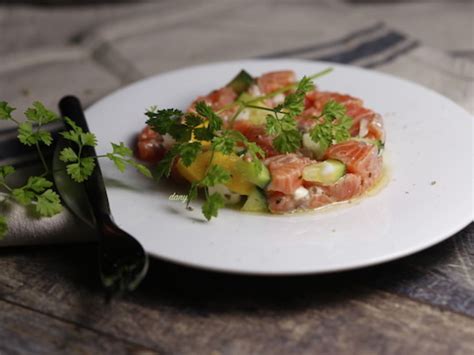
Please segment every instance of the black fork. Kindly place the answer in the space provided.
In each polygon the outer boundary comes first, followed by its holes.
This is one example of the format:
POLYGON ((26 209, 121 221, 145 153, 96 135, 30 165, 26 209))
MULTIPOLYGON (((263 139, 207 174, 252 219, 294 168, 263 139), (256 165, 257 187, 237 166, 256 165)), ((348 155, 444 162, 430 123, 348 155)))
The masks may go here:
MULTIPOLYGON (((132 236, 116 225, 112 217, 106 191, 100 167, 97 165, 88 180, 84 182, 84 189, 88 199, 99 235, 99 263, 101 280, 109 298, 113 295, 133 290, 138 286, 145 276, 148 268, 148 256, 139 242, 132 236)), ((89 131, 80 101, 75 96, 65 96, 58 104, 63 117, 68 117, 86 132, 89 131)), ((95 148, 89 147, 83 147, 83 156, 96 156, 95 148)))

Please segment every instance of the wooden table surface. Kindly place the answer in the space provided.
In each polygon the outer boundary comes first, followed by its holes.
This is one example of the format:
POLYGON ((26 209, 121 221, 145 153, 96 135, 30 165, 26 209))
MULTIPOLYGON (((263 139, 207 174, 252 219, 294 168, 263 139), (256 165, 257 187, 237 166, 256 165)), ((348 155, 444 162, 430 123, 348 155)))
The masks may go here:
MULTIPOLYGON (((334 274, 298 277, 253 277, 229 275, 191 269, 152 259, 148 276, 138 290, 106 304, 104 300, 98 277, 95 244, 0 248, 0 354, 110 353, 161 354, 474 354, 474 222, 450 239, 424 251, 391 263, 355 271, 334 274)), ((92 26, 102 20, 137 12, 137 7, 93 8, 82 7, 77 10, 83 17, 81 21, 66 8, 60 8, 58 17, 48 9, 22 7, 0 7, 0 32, 10 34, 0 48, 0 53, 56 47, 69 38, 82 26, 92 26), (25 23, 64 23, 63 32, 45 28, 43 37, 25 23)), ((443 2, 426 4, 388 5, 384 7, 370 5, 357 5, 356 9, 381 17, 386 16, 385 21, 416 29, 416 19, 409 17, 414 12, 436 14, 435 7, 446 9, 443 2)), ((471 39, 465 33, 458 35, 458 41, 441 40, 426 31, 414 34, 449 53, 471 59, 474 49, 471 39)), ((97 98, 124 83, 104 75, 102 83, 93 89, 97 98)), ((472 9, 463 3, 450 9, 449 16, 461 23, 466 23, 466 9, 472 9)), ((13 71, 2 71, 0 63, 0 79, 13 81, 13 71)), ((445 32, 460 33, 464 27, 453 23, 445 32)))

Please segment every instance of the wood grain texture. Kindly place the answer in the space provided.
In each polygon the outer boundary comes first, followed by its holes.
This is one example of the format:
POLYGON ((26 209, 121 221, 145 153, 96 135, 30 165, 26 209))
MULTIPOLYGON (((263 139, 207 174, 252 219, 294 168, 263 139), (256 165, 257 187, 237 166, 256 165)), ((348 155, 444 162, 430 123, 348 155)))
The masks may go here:
POLYGON ((367 284, 391 292, 442 307, 474 317, 474 222, 448 240, 429 249, 406 258, 370 270, 367 284))
POLYGON ((372 276, 370 272, 362 271, 331 275, 289 278, 261 278, 225 275, 189 269, 152 259, 150 272, 143 285, 134 293, 107 305, 103 301, 96 275, 95 246, 87 245, 80 247, 54 247, 0 250, 0 299, 49 314, 59 319, 164 353, 200 354, 204 353, 241 354, 245 353, 280 354, 340 353, 355 349, 362 353, 379 354, 415 353, 422 354, 462 354, 474 351, 474 319, 364 286, 365 278, 372 276))
POLYGON ((116 354, 147 353, 152 354, 150 350, 136 344, 124 341, 83 327, 74 323, 66 322, 8 302, 0 301, 0 354, 45 354, 49 355, 56 354, 99 354, 112 353, 116 354))

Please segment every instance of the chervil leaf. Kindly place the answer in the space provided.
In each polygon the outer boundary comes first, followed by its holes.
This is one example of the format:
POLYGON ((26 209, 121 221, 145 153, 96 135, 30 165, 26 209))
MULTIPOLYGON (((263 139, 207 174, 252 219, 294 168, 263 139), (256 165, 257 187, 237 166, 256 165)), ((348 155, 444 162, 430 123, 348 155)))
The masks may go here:
POLYGON ((95 147, 97 144, 97 140, 95 134, 94 134, 90 132, 82 132, 80 135, 80 140, 82 145, 84 146, 88 146, 95 147))
POLYGON ((213 193, 213 194, 209 196, 205 202, 202 207, 202 212, 205 217, 207 220, 211 220, 212 217, 217 217, 218 215, 218 210, 223 207, 224 207, 225 203, 225 202, 222 196, 217 193, 213 193))
POLYGON ((126 169, 127 164, 125 160, 122 158, 118 156, 113 155, 112 153, 108 153, 106 156, 112 161, 119 171, 123 173, 126 169))
POLYGON ((27 183, 24 188, 29 189, 35 192, 36 193, 40 193, 44 191, 46 189, 52 187, 53 183, 45 178, 44 177, 36 176, 30 176, 28 179, 27 183))
POLYGON ((64 148, 60 153, 59 159, 64 162, 68 163, 69 162, 76 162, 78 159, 78 157, 76 153, 72 148, 68 147, 66 148, 64 148))
POLYGON ((11 113, 15 110, 17 109, 9 105, 6 101, 0 101, 0 118, 1 120, 5 120, 12 119, 11 113))
POLYGON ((144 165, 137 162, 133 160, 128 160, 129 164, 131 165, 139 172, 143 175, 149 178, 152 178, 152 174, 150 170, 144 165))
POLYGON ((55 113, 45 108, 45 106, 41 102, 34 102, 32 107, 28 108, 25 112, 25 116, 27 117, 28 121, 36 123, 40 125, 49 123, 58 119, 58 115, 55 113))
POLYGON ((50 132, 43 130, 39 130, 38 132, 34 133, 34 135, 36 138, 38 142, 43 142, 45 145, 49 146, 51 145, 53 140, 50 132))
POLYGON ((69 118, 67 117, 63 117, 66 122, 71 128, 71 130, 66 131, 59 133, 66 139, 72 141, 79 145, 81 145, 82 144, 81 139, 81 133, 83 133, 83 130, 75 124, 76 123, 69 118))
POLYGON ((12 195, 16 201, 23 205, 27 205, 31 203, 35 196, 34 192, 27 189, 21 188, 17 188, 12 190, 12 195))
POLYGON ((201 181, 201 185, 209 187, 214 186, 218 184, 224 184, 230 181, 231 177, 230 173, 226 170, 220 166, 216 165, 212 165, 206 175, 201 181))
POLYGON ((131 157, 133 154, 132 150, 129 147, 125 146, 123 142, 120 142, 118 145, 114 143, 111 143, 113 150, 113 154, 119 155, 123 157, 131 157))
POLYGON ((15 172, 15 168, 13 166, 7 165, 5 166, 1 166, 0 169, 0 182, 4 182, 7 177, 15 172))
POLYGON ((37 196, 36 203, 36 210, 39 215, 46 217, 50 217, 57 214, 61 212, 62 208, 61 204, 60 199, 57 193, 50 189, 48 189, 41 194, 37 196))
POLYGON ((8 227, 6 218, 4 216, 0 215, 0 239, 2 239, 6 235, 8 231, 8 227))
POLYGON ((73 180, 80 183, 86 180, 92 173, 94 169, 95 165, 95 159, 91 157, 81 158, 79 162, 66 165, 66 170, 73 180))
POLYGON ((18 132, 19 132, 18 137, 18 138, 22 144, 29 146, 36 144, 38 141, 36 136, 33 130, 32 124, 28 122, 24 122, 19 125, 18 132))

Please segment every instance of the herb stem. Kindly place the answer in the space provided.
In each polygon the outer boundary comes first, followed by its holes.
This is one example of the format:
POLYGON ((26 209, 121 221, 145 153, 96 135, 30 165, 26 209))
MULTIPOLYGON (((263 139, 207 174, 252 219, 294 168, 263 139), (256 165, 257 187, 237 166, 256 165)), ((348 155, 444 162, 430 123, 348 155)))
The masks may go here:
POLYGON ((274 109, 262 106, 255 105, 249 104, 244 103, 247 108, 252 108, 256 109, 263 110, 271 112, 275 112, 276 110, 274 109))
MULTIPOLYGON (((238 104, 243 104, 246 106, 254 104, 273 97, 277 95, 285 92, 294 88, 298 85, 298 82, 295 82, 265 95, 259 96, 251 100, 244 102, 240 102, 236 101, 227 105, 226 105, 216 112, 219 114, 233 107, 238 104)), ((329 67, 321 71, 310 76, 309 79, 312 80, 316 79, 328 74, 333 71, 333 67, 329 67)))
POLYGON ((49 169, 46 162, 44 157, 41 151, 39 144, 39 142, 36 142, 35 145, 39 156, 42 163, 44 169, 44 173, 41 175, 47 175, 49 173, 49 169))
POLYGON ((231 117, 230 122, 230 127, 232 128, 234 123, 236 119, 245 108, 245 107, 241 105, 234 115, 231 117))
POLYGON ((1 182, 0 185, 1 186, 2 186, 7 190, 10 192, 12 191, 12 188, 8 186, 5 182, 1 182))

